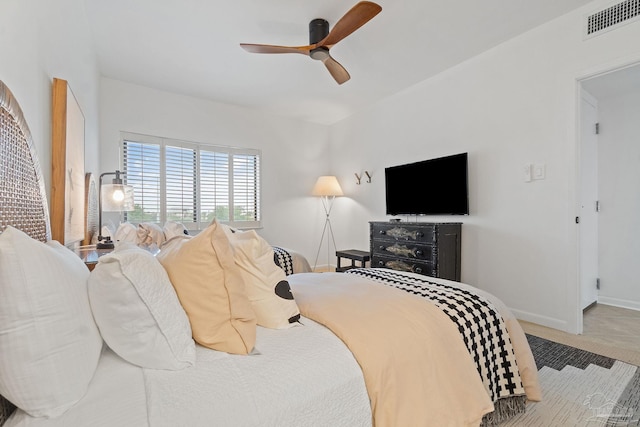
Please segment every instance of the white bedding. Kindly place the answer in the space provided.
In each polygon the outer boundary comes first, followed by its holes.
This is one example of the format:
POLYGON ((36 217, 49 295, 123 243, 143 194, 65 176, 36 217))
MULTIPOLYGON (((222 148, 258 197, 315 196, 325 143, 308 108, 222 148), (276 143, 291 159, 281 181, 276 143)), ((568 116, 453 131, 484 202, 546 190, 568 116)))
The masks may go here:
POLYGON ((261 355, 240 356, 217 352, 198 347, 196 367, 179 372, 145 370, 150 426, 271 426, 276 427, 297 426, 371 426, 370 407, 361 371, 352 355, 343 343, 326 328, 308 319, 302 318, 303 325, 285 330, 258 329, 257 349, 261 355))
POLYGON ((54 427, 92 426, 97 427, 190 426, 278 426, 371 426, 371 415, 369 401, 361 371, 357 363, 342 341, 324 327, 306 318, 302 318, 303 325, 284 330, 271 330, 259 327, 256 348, 260 354, 247 356, 230 355, 198 346, 196 366, 179 371, 163 371, 138 368, 126 362, 109 350, 105 349, 87 395, 76 405, 61 417, 49 420, 33 418, 18 410, 5 426, 54 427))
POLYGON ((108 347, 104 346, 97 369, 86 394, 79 402, 61 416, 54 419, 36 418, 31 417, 21 410, 17 410, 2 427, 45 427, 82 427, 86 426, 97 427, 131 426, 140 427, 148 426, 142 369, 127 362, 111 351, 108 347))

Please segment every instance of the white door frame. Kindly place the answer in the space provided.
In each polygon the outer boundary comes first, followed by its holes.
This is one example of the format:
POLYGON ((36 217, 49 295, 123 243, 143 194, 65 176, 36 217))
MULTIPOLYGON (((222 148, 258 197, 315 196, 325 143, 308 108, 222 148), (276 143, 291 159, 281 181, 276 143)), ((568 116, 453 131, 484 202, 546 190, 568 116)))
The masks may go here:
MULTIPOLYGON (((573 200, 575 217, 579 217, 581 208, 579 195, 581 184, 580 153, 581 144, 580 131, 582 88, 582 81, 607 74, 628 67, 640 65, 640 54, 635 54, 605 64, 601 64, 585 71, 575 76, 575 119, 574 164, 575 168, 573 189, 575 194, 573 200)), ((570 276, 570 284, 568 287, 569 316, 567 324, 567 332, 578 334, 582 334, 583 330, 583 311, 581 306, 580 255, 580 231, 576 223, 575 234, 572 233, 574 241, 574 247, 573 258, 575 265, 574 271, 570 276)))
POLYGON ((580 306, 583 310, 589 305, 597 302, 598 294, 596 287, 596 281, 599 276, 598 269, 598 217, 595 204, 598 199, 598 155, 596 127, 598 112, 598 100, 583 88, 581 92, 580 127, 580 182, 581 190, 579 194, 580 221, 578 225, 579 239, 579 255, 580 306))

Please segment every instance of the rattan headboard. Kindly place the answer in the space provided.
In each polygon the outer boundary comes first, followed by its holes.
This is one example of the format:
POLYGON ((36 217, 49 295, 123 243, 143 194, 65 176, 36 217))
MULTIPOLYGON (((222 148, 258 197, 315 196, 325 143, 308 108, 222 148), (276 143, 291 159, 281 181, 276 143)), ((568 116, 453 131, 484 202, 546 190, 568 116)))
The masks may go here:
MULTIPOLYGON (((34 238, 43 241, 49 240, 51 236, 47 200, 42 174, 30 132, 18 103, 11 92, 4 83, 0 80, 0 232, 10 225, 23 231, 34 238)), ((0 426, 16 408, 10 402, 0 396, 0 426)))
POLYGON ((4 230, 8 225, 14 226, 36 239, 46 241, 51 239, 48 208, 44 183, 39 163, 29 129, 19 105, 11 92, 4 83, 0 80, 0 231, 4 230))

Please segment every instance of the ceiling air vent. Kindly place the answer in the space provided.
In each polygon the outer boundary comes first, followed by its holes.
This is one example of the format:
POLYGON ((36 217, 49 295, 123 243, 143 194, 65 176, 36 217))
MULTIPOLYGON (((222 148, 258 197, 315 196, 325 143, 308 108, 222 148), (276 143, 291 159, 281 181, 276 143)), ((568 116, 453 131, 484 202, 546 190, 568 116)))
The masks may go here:
POLYGON ((611 30, 639 19, 640 17, 640 0, 626 0, 591 14, 586 17, 585 38, 593 37, 607 31, 611 30))

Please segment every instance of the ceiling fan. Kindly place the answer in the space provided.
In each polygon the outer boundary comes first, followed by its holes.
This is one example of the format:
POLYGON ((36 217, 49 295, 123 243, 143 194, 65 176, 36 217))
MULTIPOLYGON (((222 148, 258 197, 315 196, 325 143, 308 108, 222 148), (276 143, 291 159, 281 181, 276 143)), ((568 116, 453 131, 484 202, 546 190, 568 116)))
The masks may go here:
POLYGON ((320 17, 309 22, 309 45, 303 46, 283 46, 241 43, 240 46, 247 51, 253 53, 266 53, 271 54, 296 53, 308 55, 313 59, 322 61, 338 84, 342 84, 350 79, 350 75, 343 66, 332 58, 329 51, 333 46, 362 26, 379 13, 383 9, 378 4, 368 1, 361 1, 353 7, 329 30, 329 23, 320 17))

